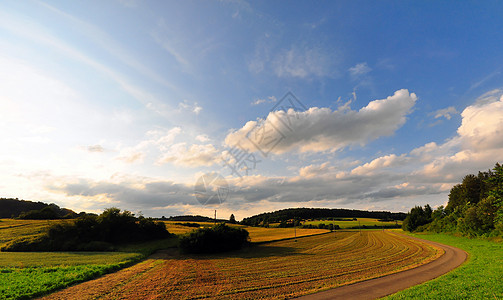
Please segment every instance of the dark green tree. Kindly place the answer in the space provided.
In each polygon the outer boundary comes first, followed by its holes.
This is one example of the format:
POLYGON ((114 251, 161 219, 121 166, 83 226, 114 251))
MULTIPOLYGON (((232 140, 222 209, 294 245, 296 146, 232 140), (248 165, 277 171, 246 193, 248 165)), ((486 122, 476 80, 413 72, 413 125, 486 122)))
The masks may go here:
POLYGON ((402 228, 407 231, 414 231, 420 226, 426 225, 432 221, 432 211, 431 207, 427 204, 424 208, 420 206, 417 206, 411 209, 411 210, 403 222, 402 228))
POLYGON ((229 223, 234 224, 236 224, 236 220, 234 215, 232 213, 229 219, 229 223))

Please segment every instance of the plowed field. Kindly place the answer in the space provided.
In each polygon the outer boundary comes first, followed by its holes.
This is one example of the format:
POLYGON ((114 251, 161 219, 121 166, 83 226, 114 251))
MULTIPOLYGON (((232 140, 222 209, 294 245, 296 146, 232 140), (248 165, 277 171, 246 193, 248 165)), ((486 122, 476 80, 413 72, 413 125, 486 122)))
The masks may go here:
POLYGON ((409 269, 433 260, 440 256, 443 250, 409 238, 384 231, 340 231, 334 234, 328 234, 268 243, 223 255, 199 256, 180 255, 175 250, 160 252, 140 264, 100 278, 71 287, 46 297, 45 299, 193 299, 207 298, 214 299, 274 299, 298 296, 409 269))

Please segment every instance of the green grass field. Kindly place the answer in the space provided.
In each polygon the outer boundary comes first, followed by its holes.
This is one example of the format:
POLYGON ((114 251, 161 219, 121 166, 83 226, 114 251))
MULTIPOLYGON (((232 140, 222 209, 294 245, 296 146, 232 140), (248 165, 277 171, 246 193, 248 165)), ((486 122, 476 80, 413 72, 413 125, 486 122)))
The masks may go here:
POLYGON ((376 219, 370 218, 357 218, 357 220, 345 221, 336 220, 332 221, 326 220, 321 220, 307 221, 302 224, 309 225, 309 224, 313 225, 317 225, 323 223, 327 225, 331 223, 335 225, 339 225, 341 229, 352 228, 356 228, 360 226, 364 226, 373 228, 377 227, 378 228, 383 226, 388 227, 392 226, 397 225, 401 226, 402 222, 403 221, 381 222, 376 219))
POLYGON ((385 299, 503 299, 503 244, 480 239, 472 239, 443 234, 412 234, 413 236, 457 247, 466 251, 469 255, 468 261, 458 268, 438 278, 421 285, 416 286, 388 297, 385 299))

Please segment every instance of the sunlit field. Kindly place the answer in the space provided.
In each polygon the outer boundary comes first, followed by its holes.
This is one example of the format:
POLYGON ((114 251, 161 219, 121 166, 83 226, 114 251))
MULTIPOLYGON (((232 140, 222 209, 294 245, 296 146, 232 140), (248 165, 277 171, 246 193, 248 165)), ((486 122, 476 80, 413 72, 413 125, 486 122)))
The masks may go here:
MULTIPOLYGON (((25 297, 32 297, 65 287, 74 283, 91 279, 107 273, 115 271, 138 261, 157 249, 176 246, 176 239, 150 242, 120 247, 118 252, 0 252, 0 299, 17 299, 25 297)), ((49 225, 58 222, 69 222, 65 220, 24 220, 2 219, 0 223, 0 247, 13 239, 39 235, 46 231, 49 225)))
POLYGON ((92 299, 97 296, 112 299, 160 298, 183 299, 280 299, 294 297, 397 272, 423 264, 438 257, 442 252, 423 243, 385 231, 341 231, 332 233, 273 242, 260 244, 238 251, 214 255, 181 255, 174 252, 167 252, 127 269, 107 276, 94 283, 88 283, 65 290, 63 294, 52 297, 72 297, 85 294, 82 299, 92 299))
POLYGON ((327 225, 331 223, 335 225, 339 225, 341 229, 342 228, 356 228, 360 226, 375 228, 396 226, 396 225, 401 226, 402 222, 398 220, 396 221, 390 221, 382 222, 376 219, 370 218, 357 218, 357 220, 351 220, 345 221, 337 220, 321 220, 307 221, 302 223, 307 225, 311 224, 316 225, 323 223, 327 225))
MULTIPOLYGON (((167 285, 178 282, 171 287, 163 287, 173 297, 189 298, 198 297, 232 298, 237 295, 245 297, 271 297, 300 295, 410 268, 435 258, 439 252, 429 246, 408 240, 388 232, 374 231, 341 231, 325 234, 329 230, 311 229, 246 227, 250 234, 251 241, 259 244, 239 251, 210 256, 191 256, 174 254, 143 269, 148 277, 167 276, 163 284, 167 285), (169 269, 171 274, 162 273, 169 269), (214 283, 213 276, 219 276, 214 283), (316 271, 314 278, 312 270, 316 271)), ((15 299, 40 295, 132 265, 156 250, 176 246, 176 238, 166 240, 125 246, 114 252, 0 252, 0 294, 7 299, 15 299)), ((29 221, 5 219, 0 222, 0 237, 3 245, 14 238, 38 235, 44 232, 49 224, 62 221, 29 221)), ((196 229, 168 222, 167 227, 171 232, 181 234, 196 229)), ((200 226, 212 226, 214 223, 204 223, 200 226)))
MULTIPOLYGON (((226 224, 232 227, 237 227, 244 228, 250 233, 250 242, 262 242, 305 236, 312 235, 329 232, 328 230, 322 229, 277 228, 251 227, 235 224, 226 224)), ((196 229, 195 227, 191 227, 180 225, 174 223, 188 223, 186 222, 181 222, 165 221, 166 227, 170 233, 181 234, 187 233, 196 229)), ((195 222, 203 227, 210 227, 214 225, 214 223, 208 222, 195 222)))

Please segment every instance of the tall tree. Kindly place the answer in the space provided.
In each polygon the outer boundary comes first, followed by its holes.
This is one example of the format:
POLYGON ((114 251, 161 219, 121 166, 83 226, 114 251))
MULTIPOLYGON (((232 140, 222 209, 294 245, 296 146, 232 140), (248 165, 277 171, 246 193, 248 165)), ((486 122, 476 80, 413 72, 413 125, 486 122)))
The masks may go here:
POLYGON ((229 223, 234 224, 236 223, 236 220, 234 215, 232 213, 229 219, 229 223))

